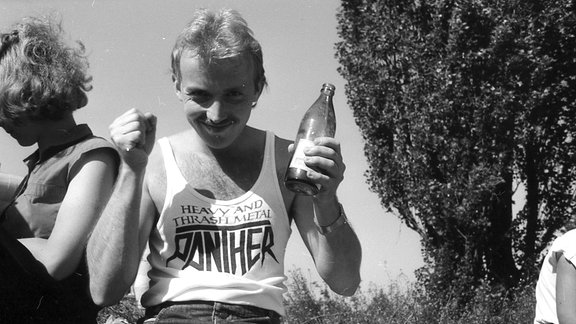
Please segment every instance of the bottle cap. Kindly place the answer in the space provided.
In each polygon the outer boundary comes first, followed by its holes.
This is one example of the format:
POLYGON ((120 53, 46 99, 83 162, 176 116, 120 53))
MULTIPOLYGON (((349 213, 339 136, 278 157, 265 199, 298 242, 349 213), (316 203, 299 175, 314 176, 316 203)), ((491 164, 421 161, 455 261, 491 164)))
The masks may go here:
POLYGON ((332 92, 335 91, 335 86, 333 84, 329 83, 324 83, 322 87, 322 90, 326 89, 332 91, 332 92))

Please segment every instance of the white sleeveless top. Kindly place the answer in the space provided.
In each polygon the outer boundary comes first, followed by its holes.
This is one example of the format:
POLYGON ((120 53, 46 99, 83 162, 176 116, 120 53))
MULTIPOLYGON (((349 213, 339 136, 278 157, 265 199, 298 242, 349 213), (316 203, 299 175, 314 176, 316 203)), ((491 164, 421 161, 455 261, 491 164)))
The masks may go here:
POLYGON ((168 301, 177 302, 199 300, 250 305, 272 310, 284 316, 283 295, 285 291, 284 256, 291 230, 290 223, 279 185, 275 165, 274 135, 267 131, 264 158, 260 175, 250 191, 232 200, 215 200, 202 195, 187 183, 177 165, 168 138, 163 138, 158 141, 162 151, 166 171, 167 185, 165 202, 157 223, 151 234, 149 242, 150 252, 148 259, 153 269, 149 271, 150 287, 142 296, 142 306, 149 307, 168 301))
POLYGON ((534 323, 558 323, 556 307, 556 290, 557 268, 560 257, 564 256, 567 261, 576 267, 576 229, 572 229, 554 240, 542 264, 537 283, 535 294, 536 298, 535 317, 534 323))

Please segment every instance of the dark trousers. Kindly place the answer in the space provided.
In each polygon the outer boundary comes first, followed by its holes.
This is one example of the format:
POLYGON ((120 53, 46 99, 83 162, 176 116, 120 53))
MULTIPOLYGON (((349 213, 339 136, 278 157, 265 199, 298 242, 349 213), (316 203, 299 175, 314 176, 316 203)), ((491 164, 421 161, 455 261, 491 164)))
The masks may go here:
POLYGON ((53 279, 47 272, 44 266, 34 258, 28 249, 10 235, 0 225, 0 323, 86 323, 95 324, 98 309, 89 299, 87 283, 87 277, 78 274, 74 274, 60 282, 53 279))

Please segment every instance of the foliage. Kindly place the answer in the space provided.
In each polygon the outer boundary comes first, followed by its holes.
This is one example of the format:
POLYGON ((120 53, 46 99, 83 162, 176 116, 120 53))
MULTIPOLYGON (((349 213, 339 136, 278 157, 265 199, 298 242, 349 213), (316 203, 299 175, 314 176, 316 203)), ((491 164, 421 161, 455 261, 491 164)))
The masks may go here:
POLYGON ((434 299, 453 294, 459 303, 475 299, 473 287, 492 286, 506 290, 534 277, 538 270, 539 258, 556 233, 568 223, 575 204, 570 195, 576 180, 575 148, 576 124, 576 17, 574 1, 564 0, 355 0, 343 2, 338 14, 340 42, 336 45, 341 75, 347 80, 346 96, 365 140, 365 153, 369 162, 368 181, 385 206, 396 212, 407 225, 421 235, 426 266, 419 270, 419 279, 434 299), (525 189, 524 205, 514 206, 514 196, 519 184, 525 189))
MULTIPOLYGON (((535 303, 533 285, 527 285, 507 292, 495 290, 487 286, 477 289, 472 303, 464 307, 458 306, 452 301, 445 303, 422 294, 411 286, 403 287, 396 282, 385 288, 372 285, 365 291, 360 290, 353 297, 345 298, 329 292, 327 286, 306 280, 300 271, 291 272, 286 299, 287 314, 285 324, 334 324, 338 323, 377 324, 461 324, 525 324, 533 321, 535 303)), ((115 323, 110 319, 117 319, 116 323, 136 323, 136 319, 142 314, 133 297, 127 296, 119 304, 101 311, 98 324, 115 323), (125 322, 119 320, 125 318, 125 322)))
POLYGON ((119 303, 113 306, 107 307, 101 310, 98 317, 98 324, 109 324, 130 323, 135 324, 139 318, 143 317, 144 313, 142 309, 138 307, 137 302, 133 295, 129 294, 122 299, 119 303))
POLYGON ((505 290, 484 285, 472 290, 473 298, 469 304, 459 305, 458 298, 448 298, 447 301, 438 299, 410 285, 402 288, 398 283, 393 283, 386 289, 372 285, 365 291, 360 290, 353 297, 345 298, 331 293, 326 286, 313 282, 308 282, 299 270, 290 273, 286 302, 287 313, 286 324, 358 323, 375 324, 425 323, 430 324, 521 324, 533 322, 535 304, 534 291, 534 285, 522 283, 515 289, 505 290))

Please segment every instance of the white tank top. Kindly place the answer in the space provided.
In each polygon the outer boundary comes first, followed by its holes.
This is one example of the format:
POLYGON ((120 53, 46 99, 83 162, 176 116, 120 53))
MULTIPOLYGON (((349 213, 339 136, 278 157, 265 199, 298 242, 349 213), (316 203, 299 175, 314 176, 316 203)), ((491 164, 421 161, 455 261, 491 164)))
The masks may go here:
POLYGON ((264 158, 260 174, 252 189, 239 197, 231 200, 215 200, 202 195, 187 183, 177 165, 168 138, 162 138, 158 142, 162 151, 166 171, 167 185, 165 202, 157 223, 151 234, 149 242, 150 252, 148 259, 152 267, 148 274, 150 278, 150 287, 142 297, 142 306, 149 307, 168 301, 178 302, 196 300, 214 301, 236 304, 250 305, 272 310, 284 316, 283 295, 285 291, 284 259, 286 246, 291 232, 290 223, 277 178, 275 163, 274 135, 267 131, 264 158))

